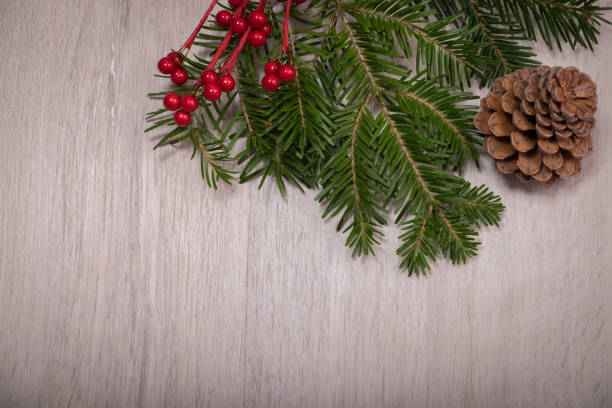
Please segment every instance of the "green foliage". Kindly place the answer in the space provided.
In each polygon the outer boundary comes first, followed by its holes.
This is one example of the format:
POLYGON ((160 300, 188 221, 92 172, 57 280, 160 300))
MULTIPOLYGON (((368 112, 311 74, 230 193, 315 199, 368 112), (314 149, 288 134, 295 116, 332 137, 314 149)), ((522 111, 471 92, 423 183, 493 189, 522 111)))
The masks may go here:
POLYGON ((597 5, 597 0, 442 0, 431 0, 430 4, 440 18, 458 17, 455 21, 456 26, 471 33, 471 37, 474 42, 481 42, 485 44, 479 55, 490 58, 489 70, 480 76, 482 86, 488 84, 497 77, 527 66, 538 66, 531 46, 525 45, 525 41, 537 41, 539 36, 549 47, 561 49, 565 42, 574 50, 578 44, 592 51, 597 41, 598 29, 601 24, 610 24, 603 14, 611 8, 597 5))
MULTIPOLYGON (((482 136, 473 128, 472 119, 478 107, 469 103, 477 97, 463 90, 475 78, 483 85, 518 68, 539 65, 528 42, 540 38, 551 47, 580 46, 593 49, 606 9, 593 0, 432 0, 428 1, 390 0, 314 0, 292 9, 290 29, 290 57, 298 72, 297 78, 274 93, 263 92, 259 83, 262 64, 280 54, 283 11, 268 8, 274 39, 262 49, 245 48, 234 72, 238 85, 236 91, 213 104, 200 100, 202 107, 190 128, 175 128, 170 114, 162 109, 150 113, 147 118, 153 122, 148 131, 167 129, 156 147, 191 142, 194 158, 198 156, 203 177, 213 189, 221 182, 230 183, 237 172, 239 182, 274 180, 283 195, 290 183, 300 189, 319 189, 316 200, 324 206, 322 218, 334 218, 354 256, 373 254, 384 236, 384 226, 391 220, 401 228, 399 255, 402 268, 410 274, 425 273, 439 256, 461 264, 475 255, 480 244, 477 230, 484 226, 499 225, 503 208, 500 198, 484 186, 474 186, 457 175, 469 160, 477 164, 482 136), (235 172, 235 162, 242 168, 235 172)), ((201 52, 184 61, 194 79, 205 67, 224 34, 210 22, 197 38, 201 52)), ((180 93, 188 90, 187 86, 174 89, 180 93)), ((162 97, 165 92, 150 95, 162 97)))
POLYGON ((331 117, 337 124, 337 137, 343 142, 325 163, 319 180, 323 187, 316 199, 327 204, 322 217, 334 217, 340 214, 337 230, 348 232, 347 246, 354 248, 353 255, 372 254, 374 245, 379 245, 378 238, 382 236, 381 228, 386 222, 384 215, 386 211, 381 199, 388 187, 388 181, 385 177, 381 161, 377 160, 379 156, 376 147, 383 121, 380 116, 377 120, 366 107, 371 97, 367 96, 360 104, 349 104, 331 117))
POLYGON ((359 31, 377 35, 377 43, 385 46, 385 54, 410 58, 414 55, 412 39, 416 40, 416 55, 417 71, 422 66, 431 78, 436 76, 453 85, 462 85, 464 80, 469 84, 471 71, 482 72, 486 65, 486 60, 479 56, 478 51, 481 46, 473 41, 466 30, 448 28, 458 17, 447 17, 430 21, 430 17, 435 14, 435 10, 427 7, 427 3, 412 5, 407 2, 403 4, 393 0, 361 0, 354 3, 345 3, 343 6, 348 14, 352 16, 360 26, 359 31))

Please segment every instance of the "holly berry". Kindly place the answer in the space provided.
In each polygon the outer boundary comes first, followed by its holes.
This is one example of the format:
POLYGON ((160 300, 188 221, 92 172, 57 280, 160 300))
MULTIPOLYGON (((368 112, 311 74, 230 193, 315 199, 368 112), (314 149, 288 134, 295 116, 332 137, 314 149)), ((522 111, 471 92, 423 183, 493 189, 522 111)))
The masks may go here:
POLYGON ((248 37, 248 41, 251 46, 256 47, 256 48, 261 47, 265 44, 266 40, 266 37, 261 31, 257 30, 253 30, 249 33, 248 37))
POLYGON ((201 83, 205 85, 210 83, 214 83, 218 81, 218 76, 214 71, 210 70, 206 70, 201 73, 200 79, 201 83))
POLYGON ((171 111, 174 111, 178 109, 180 104, 180 100, 179 96, 175 93, 170 93, 166 95, 165 96, 163 100, 163 104, 165 108, 171 111))
POLYGON ((183 110, 178 110, 174 115, 174 120, 177 126, 182 127, 188 126, 191 121, 191 115, 187 112, 183 110))
POLYGON ((296 71, 294 67, 288 64, 285 64, 278 69, 278 73, 277 74, 280 80, 284 82, 288 82, 292 81, 295 77, 296 75, 296 71))
POLYGON ((279 88, 280 84, 279 78, 275 75, 271 75, 269 74, 264 76, 261 82, 263 88, 267 91, 271 92, 275 91, 279 88))
POLYGON ((219 86, 223 92, 229 92, 233 90, 235 86, 235 81, 232 76, 228 75, 223 75, 219 80, 219 86))
POLYGON ((226 28, 230 26, 233 18, 232 13, 226 10, 225 10, 218 12, 215 19, 218 26, 226 28))
POLYGON ((171 74, 177 69, 177 65, 175 61, 174 61, 170 58, 166 57, 162 57, 158 62, 158 70, 163 74, 167 74, 165 75, 171 74))
POLYGON ((267 18, 265 13, 261 11, 256 10, 251 13, 248 17, 248 22, 251 27, 257 29, 262 28, 266 23, 267 25, 267 18))
POLYGON ((280 66, 280 64, 278 62, 274 61, 270 61, 265 64, 264 70, 267 75, 275 75, 277 72, 280 66))
POLYGON ((220 86, 215 83, 208 83, 204 88, 203 92, 204 98, 210 101, 214 101, 218 100, 221 96, 222 91, 220 86))
POLYGON ((272 31, 272 26, 268 23, 265 24, 265 25, 260 28, 260 31, 267 37, 271 35, 272 31))
POLYGON ((247 31, 248 26, 247 22, 244 18, 240 17, 239 17, 232 19, 231 25, 230 27, 232 32, 236 34, 242 34, 247 31))
POLYGON ((177 68, 171 75, 171 79, 173 83, 180 86, 185 84, 186 83, 188 79, 188 75, 187 71, 182 68, 177 68))
POLYGON ((183 58, 181 56, 178 52, 172 52, 168 54, 167 57, 173 60, 177 65, 177 67, 179 67, 181 66, 183 62, 183 58))
POLYGON ((186 95, 181 99, 180 104, 181 106, 184 111, 190 113, 195 111, 198 107, 198 99, 191 95, 186 95))
POLYGON ((234 8, 235 8, 239 7, 242 1, 243 0, 229 0, 229 5, 234 8))

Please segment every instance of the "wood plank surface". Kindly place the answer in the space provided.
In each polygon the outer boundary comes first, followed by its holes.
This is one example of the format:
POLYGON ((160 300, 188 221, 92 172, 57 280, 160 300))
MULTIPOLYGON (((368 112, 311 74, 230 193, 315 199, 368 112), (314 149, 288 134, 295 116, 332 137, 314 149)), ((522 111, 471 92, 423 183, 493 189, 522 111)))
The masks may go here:
POLYGON ((154 138, 143 134, 145 113, 158 106, 145 95, 162 87, 163 80, 152 77, 157 57, 187 36, 207 1, 179 0, 4 0, 0 2, 0 127, 0 407, 612 407, 612 278, 612 79, 612 29, 605 26, 597 52, 551 52, 539 46, 539 58, 547 64, 577 65, 599 83, 600 107, 594 154, 583 161, 583 175, 548 190, 535 185, 523 186, 495 172, 491 160, 484 157, 482 170, 468 169, 467 179, 488 185, 503 196, 507 208, 501 229, 484 229, 481 254, 461 268, 438 262, 428 278, 409 278, 398 271, 396 231, 391 230, 377 257, 353 261, 333 223, 320 221, 322 210, 311 198, 294 190, 283 200, 271 185, 258 190, 256 184, 209 190, 201 180, 196 162, 188 162, 186 150, 170 148, 153 153, 154 138))

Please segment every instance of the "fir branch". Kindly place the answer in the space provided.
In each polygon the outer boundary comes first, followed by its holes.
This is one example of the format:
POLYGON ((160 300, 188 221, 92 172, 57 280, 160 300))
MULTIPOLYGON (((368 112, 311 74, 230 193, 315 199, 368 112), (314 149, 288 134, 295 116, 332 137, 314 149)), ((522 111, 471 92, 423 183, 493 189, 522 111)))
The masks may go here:
MULTIPOLYGON (((364 82, 359 80, 353 82, 354 86, 361 85, 362 92, 370 92, 376 100, 384 119, 378 131, 381 135, 378 144, 383 147, 381 160, 385 163, 386 171, 390 178, 387 202, 392 199, 396 202, 397 213, 396 224, 411 214, 421 214, 430 207, 437 220, 437 237, 435 241, 441 253, 448 257, 454 263, 463 262, 475 254, 479 243, 475 238, 477 234, 468 220, 457 212, 452 205, 439 199, 436 195, 447 191, 462 180, 443 171, 435 168, 436 159, 433 153, 438 153, 439 164, 449 157, 449 151, 440 150, 435 147, 449 143, 421 137, 419 126, 415 127, 410 118, 423 113, 411 106, 408 110, 402 104, 390 105, 385 94, 388 89, 380 84, 390 86, 397 92, 402 90, 401 85, 387 74, 395 71, 395 67, 387 62, 382 63, 374 56, 375 51, 370 48, 365 40, 365 34, 356 32, 358 25, 353 25, 344 13, 341 17, 349 40, 348 45, 352 51, 346 50, 348 60, 355 59, 361 76, 366 79, 367 87, 363 87, 364 82), (372 65, 376 66, 376 75, 374 69, 372 65)), ((423 104, 421 98, 413 98, 413 102, 418 103, 431 113, 433 104, 423 104)), ((431 92, 425 85, 428 81, 414 82, 431 92)), ((423 265, 422 261, 415 263, 407 263, 411 265, 423 265)), ((348 92, 357 96, 360 92, 348 92)))
POLYGON ((481 86, 490 85, 495 78, 508 74, 520 68, 538 66, 538 62, 532 58, 536 55, 530 46, 523 44, 527 37, 514 17, 500 12, 501 4, 496 0, 461 0, 465 2, 464 10, 465 16, 462 22, 472 34, 471 38, 474 42, 488 44, 480 50, 480 56, 490 59, 489 65, 482 75, 478 75, 481 79, 481 86))
POLYGON ((429 261, 434 261, 440 251, 435 241, 436 231, 431 228, 432 222, 433 207, 429 206, 425 215, 417 216, 401 224, 404 232, 399 238, 402 244, 397 250, 397 254, 403 259, 400 268, 408 270, 408 275, 424 273, 430 269, 429 261))
MULTIPOLYGON (((301 38, 296 38, 293 29, 290 36, 292 43, 291 51, 292 59, 297 69, 296 79, 274 94, 268 94, 263 92, 259 83, 255 55, 248 54, 241 58, 238 68, 241 81, 239 90, 245 110, 250 122, 255 143, 248 142, 246 148, 237 155, 240 164, 246 164, 240 177, 242 183, 261 176, 263 181, 272 175, 282 193, 286 192, 285 182, 297 185, 300 189, 314 186, 317 168, 313 163, 312 155, 318 156, 319 161, 331 142, 333 124, 328 117, 332 106, 319 96, 323 93, 316 70, 311 69, 301 61, 301 53, 298 48, 305 45, 320 44, 326 34, 315 31, 321 27, 321 22, 315 22, 301 38)), ((270 20, 273 25, 278 25, 276 17, 272 14, 270 20)))
POLYGON ((504 55, 501 50, 501 46, 497 44, 496 40, 492 33, 491 34, 492 29, 490 29, 477 5, 477 0, 469 0, 470 9, 474 17, 485 40, 489 43, 490 47, 503 67, 503 72, 497 75, 498 76, 506 74, 512 72, 509 61, 504 55))
POLYGON ((375 96, 385 117, 388 126, 392 133, 399 148, 416 179, 424 195, 432 202, 433 197, 420 174, 415 162, 410 152, 405 144, 402 136, 397 127, 397 125, 393 119, 385 102, 379 86, 374 76, 362 49, 352 28, 345 14, 344 13, 341 17, 345 24, 345 28, 349 37, 353 48, 358 56, 359 62, 370 83, 370 93, 375 96))
POLYGON ((377 142, 377 129, 379 125, 367 108, 371 95, 367 94, 359 106, 349 105, 335 115, 334 119, 342 125, 338 130, 346 133, 345 141, 325 165, 321 172, 321 181, 322 189, 315 199, 327 203, 323 218, 330 216, 332 217, 342 213, 338 223, 338 231, 348 232, 346 245, 353 248, 353 257, 374 253, 374 246, 379 244, 378 238, 383 235, 380 227, 385 224, 384 209, 380 204, 381 188, 387 182, 379 176, 380 170, 376 168, 376 152, 373 148, 377 142), (353 221, 345 227, 351 217, 353 221))
MULTIPOLYGON (((295 80, 296 88, 296 95, 298 103, 298 108, 301 125, 301 133, 302 137, 300 140, 300 147, 303 149, 306 145, 307 133, 306 128, 307 130, 306 120, 304 110, 304 106, 302 90, 302 86, 300 82, 299 68, 296 72, 295 80)), ((294 37, 292 31, 292 26, 290 23, 288 26, 288 33, 291 50, 293 56, 293 60, 297 62, 299 61, 295 46, 294 37)))
MULTIPOLYGON (((386 121, 386 125, 392 134, 395 141, 395 146, 388 144, 389 148, 394 149, 399 149, 403 158, 404 163, 402 167, 404 171, 396 172, 396 177, 394 185, 398 186, 404 181, 398 178, 406 175, 406 180, 414 180, 414 183, 410 183, 409 188, 414 192, 417 188, 419 192, 417 197, 400 204, 404 209, 400 212, 404 214, 408 211, 408 207, 417 206, 415 211, 419 211, 419 206, 439 206, 439 204, 433 195, 421 173, 411 152, 405 142, 396 122, 393 118, 376 81, 364 53, 350 24, 345 15, 343 13, 342 17, 347 31, 353 47, 357 54, 362 67, 370 81, 371 92, 376 98, 386 121)), ((452 227, 448 222, 447 224, 451 229, 452 227)), ((458 235, 452 231, 452 235, 458 235)))
POLYGON ((480 142, 479 134, 473 130, 472 119, 475 113, 475 107, 459 104, 474 98, 471 94, 459 93, 454 93, 447 88, 437 87, 433 82, 414 80, 406 83, 405 89, 392 89, 388 91, 407 99, 403 101, 413 113, 418 115, 430 125, 431 133, 439 132, 445 137, 449 151, 453 156, 451 162, 457 170, 461 170, 468 156, 472 158, 477 163, 479 155, 477 146, 480 142))
POLYGON ((222 181, 229 185, 236 171, 224 167, 221 163, 225 163, 233 161, 228 148, 223 141, 213 137, 207 139, 204 132, 200 129, 193 127, 188 133, 189 138, 192 142, 194 148, 192 156, 192 160, 198 153, 200 160, 200 168, 202 176, 206 181, 209 187, 216 189, 218 188, 218 182, 222 181))
POLYGON ((561 51, 563 42, 568 43, 573 50, 578 44, 592 51, 594 46, 597 42, 598 26, 603 23, 610 23, 603 16, 604 11, 610 10, 610 7, 601 7, 596 5, 596 1, 590 0, 567 0, 563 1, 535 0, 509 0, 503 2, 502 11, 508 14, 512 14, 516 20, 520 22, 522 29, 528 33, 529 39, 537 40, 535 26, 545 42, 551 49, 556 45, 561 51))
POLYGON ((450 30, 446 27, 453 22, 454 18, 446 18, 427 24, 427 16, 431 15, 434 11, 424 11, 424 2, 416 6, 404 5, 398 8, 395 0, 368 0, 355 3, 343 3, 342 7, 357 20, 364 30, 370 31, 374 30, 387 32, 391 42, 401 49, 404 57, 408 58, 412 57, 412 48, 409 41, 410 36, 417 39, 417 69, 419 64, 424 63, 430 78, 437 74, 441 78, 445 78, 448 83, 454 85, 463 85, 464 81, 469 82, 471 71, 481 73, 484 68, 483 59, 478 56, 477 51, 479 46, 469 39, 465 30, 459 29, 450 30))

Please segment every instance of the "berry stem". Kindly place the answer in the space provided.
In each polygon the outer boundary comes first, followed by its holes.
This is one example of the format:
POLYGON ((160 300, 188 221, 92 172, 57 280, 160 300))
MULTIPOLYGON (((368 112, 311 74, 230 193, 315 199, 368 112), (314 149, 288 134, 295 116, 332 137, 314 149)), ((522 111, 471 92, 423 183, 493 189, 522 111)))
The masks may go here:
POLYGON ((289 28, 290 10, 291 8, 292 0, 286 0, 285 12, 285 16, 283 24, 283 37, 281 53, 281 59, 284 53, 288 53, 289 45, 289 34, 288 36, 289 28))
MULTIPOLYGON (((221 70, 221 72, 229 74, 233 69, 236 63, 238 58, 246 43, 250 32, 253 29, 249 26, 243 35, 238 45, 230 56, 221 70)), ((261 10, 266 4, 267 0, 261 0, 257 6, 257 10, 261 10)), ((247 3, 243 1, 243 5, 247 3)))
POLYGON ((189 95, 194 89, 195 88, 194 96, 197 95, 199 88, 201 85, 201 81, 199 78, 198 81, 190 88, 184 93, 181 95, 181 99, 184 96, 189 95))
POLYGON ((197 35, 202 28, 218 1, 219 0, 212 0, 211 4, 207 10, 197 26, 193 32, 181 48, 179 52, 180 53, 185 55, 185 51, 189 51, 195 41, 197 35))
POLYGON ((221 72, 230 73, 233 69, 237 61, 239 55, 243 49, 247 41, 248 36, 251 31, 251 27, 248 27, 241 39, 239 43, 230 56, 221 70, 221 72))
POLYGON ((224 39, 215 53, 214 57, 213 58, 209 64, 207 68, 207 70, 214 70, 214 68, 217 63, 227 48, 230 42, 232 37, 232 33, 229 29, 224 38, 224 39))
MULTIPOLYGON (((226 34, 223 40, 212 59, 207 68, 207 70, 214 70, 215 66, 227 48, 230 42, 233 35, 230 28, 226 34)), ((243 0, 241 4, 235 11, 233 15, 233 18, 240 17, 247 4, 248 4, 248 0, 243 0)))
POLYGON ((257 10, 259 11, 263 11, 266 5, 267 1, 268 0, 261 0, 259 4, 258 5, 257 10))

